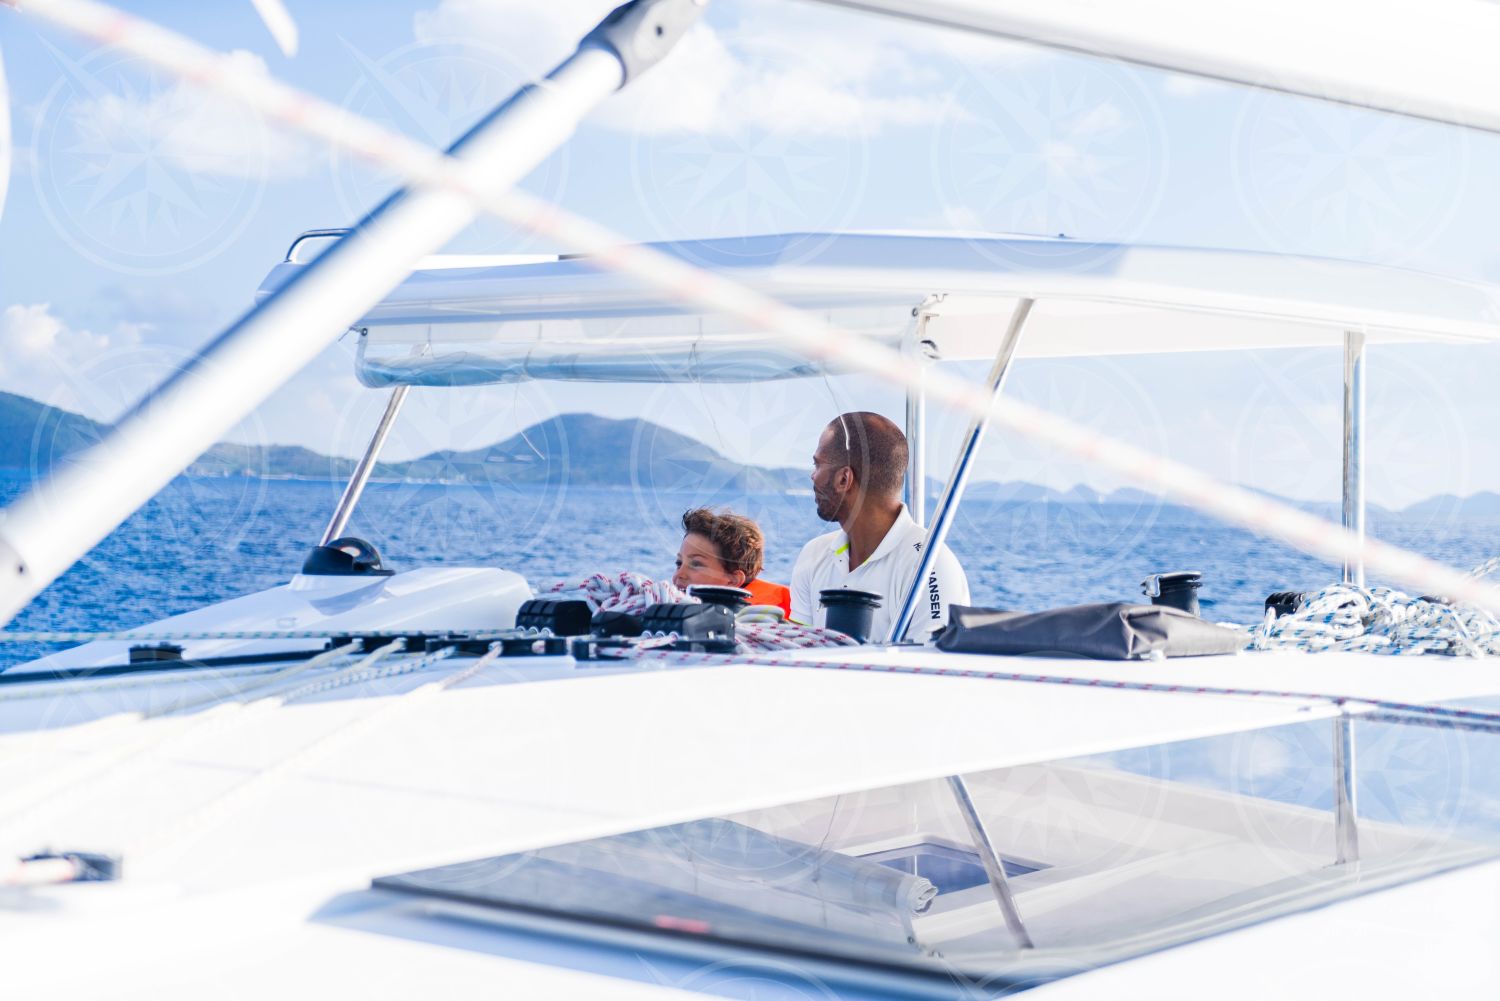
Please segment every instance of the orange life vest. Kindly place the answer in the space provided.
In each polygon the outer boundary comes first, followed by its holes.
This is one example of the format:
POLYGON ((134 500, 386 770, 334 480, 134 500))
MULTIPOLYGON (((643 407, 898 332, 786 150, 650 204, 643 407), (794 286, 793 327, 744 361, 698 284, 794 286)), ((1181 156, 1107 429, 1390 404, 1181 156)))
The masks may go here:
POLYGON ((751 593, 751 603, 755 605, 767 605, 779 607, 789 617, 791 613, 791 594, 789 586, 768 582, 757 578, 744 586, 751 593))

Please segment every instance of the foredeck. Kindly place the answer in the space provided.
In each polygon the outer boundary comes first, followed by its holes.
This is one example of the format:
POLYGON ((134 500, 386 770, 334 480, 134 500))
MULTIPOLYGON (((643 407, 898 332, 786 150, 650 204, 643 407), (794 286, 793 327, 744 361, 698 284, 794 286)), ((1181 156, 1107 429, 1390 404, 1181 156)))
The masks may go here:
MULTIPOLYGON (((317 977, 333 977, 340 960, 370 955, 370 971, 385 968, 384 940, 396 934, 398 952, 413 953, 413 915, 384 909, 356 942, 370 879, 418 867, 436 866, 887 787, 1333 719, 1361 700, 1418 704, 1480 699, 1500 692, 1491 664, 1450 659, 1277 652, 1130 664, 1033 657, 994 657, 872 647, 790 653, 753 662, 668 654, 620 664, 541 656, 477 657, 390 652, 376 665, 359 667, 363 654, 315 667, 291 680, 227 694, 223 686, 275 682, 285 663, 237 666, 209 682, 185 672, 0 687, 0 822, 6 850, 62 849, 117 852, 126 859, 124 881, 30 889, 0 908, 0 932, 14 947, 8 973, 16 984, 95 986, 131 976, 139 960, 129 943, 174 936, 193 923, 250 907, 268 915, 266 948, 317 977), (93 957, 86 968, 59 967, 60 957, 81 950, 93 957), (193 709, 142 719, 189 698, 193 709)), ((524 974, 540 993, 586 990, 598 997, 668 996, 673 982, 658 987, 540 967, 524 974)), ((491 963, 516 976, 502 940, 456 932, 444 951, 471 942, 455 970, 491 963)), ((211 961, 182 972, 182 993, 205 987, 211 961)), ((1500 881, 1500 867, 1477 869, 1475 888, 1500 881)), ((398 979, 371 987, 374 996, 397 996, 398 979)), ((409 977, 433 967, 425 957, 402 966, 409 977)))

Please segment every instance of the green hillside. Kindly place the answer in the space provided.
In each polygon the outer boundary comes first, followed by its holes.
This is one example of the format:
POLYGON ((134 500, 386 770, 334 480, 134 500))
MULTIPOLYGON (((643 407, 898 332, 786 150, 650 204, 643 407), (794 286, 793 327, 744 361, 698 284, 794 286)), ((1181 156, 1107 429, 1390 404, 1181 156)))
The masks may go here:
MULTIPOLYGON (((732 462, 701 442, 646 420, 618 420, 572 412, 543 421, 503 441, 476 450, 438 451, 410 461, 378 463, 374 475, 380 479, 450 483, 568 484, 699 492, 777 492, 808 487, 806 470, 747 466, 732 462)), ((18 395, 0 392, 0 468, 40 473, 61 457, 99 440, 107 427, 90 419, 18 395)), ((187 470, 190 475, 288 477, 344 480, 352 471, 354 460, 323 455, 299 446, 222 443, 214 446, 187 470)), ((1064 493, 1028 483, 979 481, 970 485, 967 498, 992 504, 1157 504, 1150 494, 1126 488, 1104 496, 1081 486, 1064 493)), ((1398 513, 1407 516, 1500 521, 1500 494, 1480 493, 1466 499, 1446 495, 1419 502, 1398 513)), ((1336 521, 1336 504, 1286 501, 1336 521)), ((942 492, 939 481, 928 480, 930 497, 942 492)), ((1397 514, 1370 504, 1372 517, 1397 514)))
POLYGON ((105 426, 80 415, 46 405, 19 395, 0 392, 0 468, 44 470, 59 458, 99 440, 105 426))
MULTIPOLYGON (((504 441, 475 450, 435 452, 411 461, 378 463, 377 478, 442 482, 505 482, 519 484, 569 483, 579 485, 671 488, 773 491, 805 486, 806 474, 799 470, 750 467, 731 462, 700 442, 647 421, 610 419, 576 412, 538 423, 504 441)), ((108 426, 14 394, 0 393, 0 468, 40 472, 65 455, 98 441, 108 426)), ((299 446, 222 443, 213 447, 188 469, 188 474, 202 476, 258 476, 345 479, 354 467, 354 460, 327 456, 299 446)))
POLYGON ((743 466, 725 459, 705 444, 646 421, 612 419, 574 412, 543 421, 499 443, 476 450, 436 453, 408 462, 379 464, 377 476, 415 480, 486 482, 498 480, 521 484, 570 482, 579 485, 701 488, 705 484, 729 490, 777 491, 806 485, 804 471, 743 466))

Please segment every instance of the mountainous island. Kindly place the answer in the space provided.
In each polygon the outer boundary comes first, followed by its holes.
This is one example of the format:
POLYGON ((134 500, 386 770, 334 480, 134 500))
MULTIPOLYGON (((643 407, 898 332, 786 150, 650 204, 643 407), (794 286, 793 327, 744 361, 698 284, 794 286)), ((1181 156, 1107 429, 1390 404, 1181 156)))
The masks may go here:
MULTIPOLYGON (((575 412, 542 421, 505 440, 473 450, 441 450, 410 460, 378 463, 373 475, 376 480, 447 482, 503 481, 513 484, 553 484, 565 481, 574 485, 669 488, 707 482, 727 491, 777 492, 808 487, 805 469, 774 469, 736 464, 701 442, 647 421, 611 419, 575 412)), ((108 427, 86 417, 13 394, 0 392, 0 468, 38 473, 101 439, 108 427)), ((270 478, 347 479, 356 463, 349 458, 327 456, 299 446, 216 444, 186 471, 193 476, 260 476, 270 478)))
MULTIPOLYGON (((378 463, 373 475, 376 480, 445 483, 499 481, 519 485, 569 484, 658 490, 711 488, 716 491, 776 493, 809 489, 806 469, 768 468, 735 463, 704 443, 646 420, 615 420, 585 413, 568 413, 538 423, 501 442, 471 450, 440 450, 411 460, 378 463)), ((108 427, 86 417, 15 394, 0 392, 0 469, 36 474, 101 439, 108 427)), ((216 444, 186 471, 191 476, 255 476, 277 479, 347 479, 356 463, 351 459, 324 455, 299 446, 216 444)), ((1127 487, 1105 495, 1081 485, 1064 492, 1026 482, 972 482, 967 497, 992 503, 1021 503, 1138 505, 1154 501, 1150 494, 1127 487)), ((1371 516, 1440 517, 1491 521, 1500 520, 1500 494, 1485 491, 1462 499, 1449 494, 1432 497, 1394 513, 1370 504, 1371 516)), ((1336 504, 1291 502, 1326 517, 1338 518, 1336 504)), ((942 485, 929 478, 929 493, 936 496, 942 485)))

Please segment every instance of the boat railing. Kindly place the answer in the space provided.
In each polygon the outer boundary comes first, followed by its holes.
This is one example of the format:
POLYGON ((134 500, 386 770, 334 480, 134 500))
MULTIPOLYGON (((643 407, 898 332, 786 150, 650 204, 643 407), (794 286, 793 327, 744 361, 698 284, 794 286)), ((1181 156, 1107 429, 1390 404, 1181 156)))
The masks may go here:
POLYGON ((305 263, 298 255, 299 248, 305 243, 316 240, 341 238, 352 231, 349 227, 342 228, 327 228, 307 230, 296 237, 287 250, 284 262, 294 264, 305 263))

